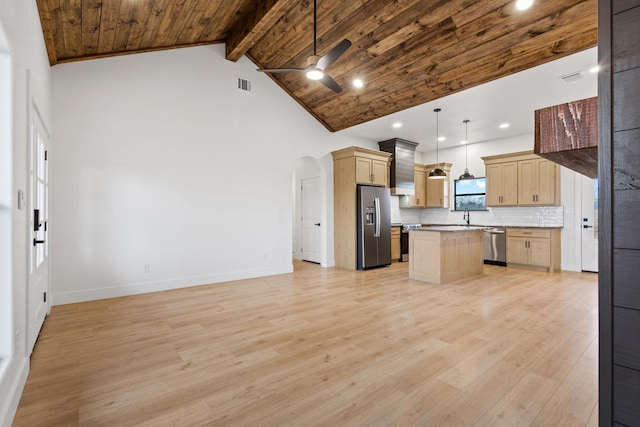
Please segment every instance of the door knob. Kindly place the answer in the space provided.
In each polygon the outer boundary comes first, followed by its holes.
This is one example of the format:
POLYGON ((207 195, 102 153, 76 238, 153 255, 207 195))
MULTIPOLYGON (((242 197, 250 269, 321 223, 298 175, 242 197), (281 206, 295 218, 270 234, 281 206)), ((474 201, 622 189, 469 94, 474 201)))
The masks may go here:
POLYGON ((322 225, 320 224, 322 223, 316 223, 313 225, 318 226, 322 225))
POLYGON ((34 238, 33 241, 33 246, 36 246, 38 244, 44 244, 45 242, 45 240, 38 240, 34 238))
POLYGON ((593 228, 593 226, 585 224, 583 226, 584 229, 593 228))

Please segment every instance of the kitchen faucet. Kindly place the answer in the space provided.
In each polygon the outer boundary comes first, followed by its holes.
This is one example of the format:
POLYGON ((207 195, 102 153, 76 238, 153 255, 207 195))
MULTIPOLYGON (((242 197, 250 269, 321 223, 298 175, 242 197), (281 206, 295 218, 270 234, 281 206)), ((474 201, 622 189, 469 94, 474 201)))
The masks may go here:
POLYGON ((465 209, 463 216, 463 220, 466 221, 467 226, 471 225, 470 224, 470 213, 468 209, 465 209))

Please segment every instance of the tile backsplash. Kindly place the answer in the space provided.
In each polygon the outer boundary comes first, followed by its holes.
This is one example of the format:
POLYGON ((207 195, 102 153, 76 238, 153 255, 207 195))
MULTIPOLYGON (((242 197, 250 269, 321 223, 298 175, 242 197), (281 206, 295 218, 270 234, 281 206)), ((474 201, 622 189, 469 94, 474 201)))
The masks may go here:
MULTIPOLYGON (((470 211, 470 224, 475 225, 518 226, 553 227, 564 227, 564 206, 542 206, 540 207, 492 207, 485 211, 470 211)), ((452 211, 448 209, 433 208, 429 209, 403 209, 399 207, 399 197, 391 197, 391 223, 413 224, 417 223, 428 224, 454 224, 459 225, 464 224, 463 211, 452 211)))

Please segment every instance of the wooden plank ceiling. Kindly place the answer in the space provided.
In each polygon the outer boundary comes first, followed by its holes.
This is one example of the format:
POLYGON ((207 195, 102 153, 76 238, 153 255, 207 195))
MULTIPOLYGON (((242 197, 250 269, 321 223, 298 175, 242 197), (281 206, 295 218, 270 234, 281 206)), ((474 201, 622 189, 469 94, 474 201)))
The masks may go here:
MULTIPOLYGON (((318 0, 318 54, 323 55, 344 38, 354 43, 326 72, 345 89, 340 93, 335 93, 318 82, 307 80, 303 73, 274 74, 270 77, 331 131, 336 131, 429 101, 595 46, 597 42, 597 0, 535 0, 532 9, 523 12, 515 9, 515 0, 351 0, 318 0), (352 88, 351 81, 358 75, 367 83, 363 89, 352 88)), ((313 1, 305 0, 37 0, 50 64, 213 43, 226 43, 227 60, 237 61, 244 53, 260 68, 305 67, 307 57, 313 54, 313 1)))

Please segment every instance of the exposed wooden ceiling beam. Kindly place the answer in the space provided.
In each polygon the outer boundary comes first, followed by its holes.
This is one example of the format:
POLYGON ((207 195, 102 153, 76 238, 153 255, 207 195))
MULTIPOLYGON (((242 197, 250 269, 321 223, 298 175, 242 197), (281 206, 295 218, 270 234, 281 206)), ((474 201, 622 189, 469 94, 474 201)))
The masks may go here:
POLYGON ((250 12, 251 14, 238 22, 238 25, 233 29, 226 42, 226 59, 235 62, 253 46, 274 24, 292 4, 294 0, 262 0, 253 2, 253 7, 250 12))

